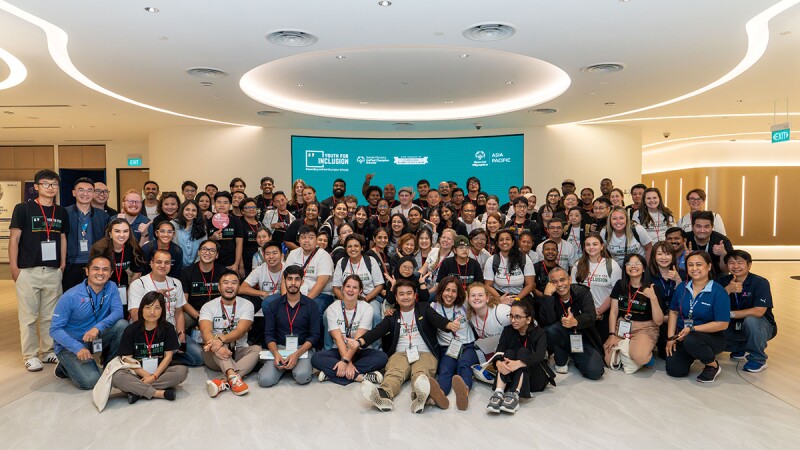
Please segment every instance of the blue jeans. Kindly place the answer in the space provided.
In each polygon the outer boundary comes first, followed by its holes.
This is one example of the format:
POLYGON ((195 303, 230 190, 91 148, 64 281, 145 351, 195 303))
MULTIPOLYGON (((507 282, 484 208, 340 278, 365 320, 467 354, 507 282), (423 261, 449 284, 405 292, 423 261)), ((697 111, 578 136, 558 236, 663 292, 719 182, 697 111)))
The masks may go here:
POLYGON ((473 379, 472 365, 478 364, 478 359, 473 342, 464 345, 460 357, 456 359, 446 355, 447 347, 443 345, 440 349, 440 355, 438 369, 437 381, 446 395, 448 395, 452 386, 452 379, 454 375, 459 375, 463 380, 469 389, 471 390, 473 379))
MULTIPOLYGON (((312 366, 324 372, 332 382, 341 385, 347 385, 355 381, 342 377, 338 377, 335 370, 333 368, 341 359, 338 349, 333 348, 315 353, 311 359, 312 366)), ((352 362, 355 367, 358 374, 364 374, 384 368, 388 360, 388 356, 383 351, 371 349, 362 349, 353 356, 352 362)))
POLYGON ((775 329, 769 321, 764 317, 758 317, 748 316, 742 322, 742 327, 741 331, 735 331, 735 321, 731 321, 731 324, 726 331, 726 351, 732 352, 745 351, 749 353, 747 357, 747 361, 754 361, 762 364, 766 362, 767 358, 765 351, 768 341, 775 336, 775 329))
POLYGON ((186 348, 185 352, 175 352, 172 360, 172 364, 181 365, 192 367, 198 367, 203 365, 202 351, 202 346, 198 343, 190 336, 186 336, 186 348))
MULTIPOLYGON (((101 374, 101 371, 93 359, 82 361, 78 359, 76 354, 65 348, 56 355, 59 361, 58 371, 69 377, 75 383, 77 387, 83 390, 88 390, 93 389, 101 374)), ((123 331, 129 324, 123 320, 119 320, 111 327, 100 334, 103 344, 103 360, 107 362, 115 357, 117 353, 123 331)))

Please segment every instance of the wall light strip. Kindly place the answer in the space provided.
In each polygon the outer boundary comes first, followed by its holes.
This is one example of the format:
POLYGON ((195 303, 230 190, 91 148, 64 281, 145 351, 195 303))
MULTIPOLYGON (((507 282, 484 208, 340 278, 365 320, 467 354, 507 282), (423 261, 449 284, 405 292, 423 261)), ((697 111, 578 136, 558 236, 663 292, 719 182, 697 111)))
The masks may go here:
POLYGON ((778 200, 778 175, 775 175, 774 182, 774 193, 773 216, 773 237, 777 237, 777 222, 778 200))
POLYGON ((72 62, 70 58, 67 45, 69 37, 67 33, 62 29, 38 17, 4 1, 0 0, 0 9, 5 11, 42 29, 46 35, 50 55, 56 64, 68 75, 85 86, 100 93, 124 102, 155 111, 185 118, 226 125, 241 126, 251 126, 249 125, 221 121, 179 113, 136 101, 109 90, 97 84, 82 73, 72 62))
POLYGON ((0 58, 9 68, 10 72, 7 78, 0 82, 0 90, 8 89, 18 85, 26 79, 27 75, 27 70, 24 64, 12 54, 3 48, 0 48, 0 58))
POLYGON ((667 208, 668 206, 668 192, 669 180, 667 179, 665 179, 664 198, 664 204, 667 208))
MULTIPOLYGON (((719 118, 735 118, 758 117, 773 117, 775 114, 771 112, 767 113, 753 113, 731 114, 718 114, 696 115, 674 116, 647 117, 641 118, 633 118, 597 121, 592 121, 592 124, 606 124, 630 122, 666 120, 687 120, 719 118)), ((788 113, 781 113, 782 116, 799 116, 800 112, 790 112, 788 113)))
POLYGON ((705 189, 704 189, 706 193, 706 204, 708 208, 710 205, 710 201, 709 182, 709 177, 707 176, 705 176, 705 189))
POLYGON ((683 217, 682 211, 683 203, 683 179, 684 178, 680 177, 679 182, 679 217, 683 217))
POLYGON ((800 2, 800 0, 783 0, 763 11, 748 21, 745 26, 745 30, 748 37, 748 47, 744 57, 732 70, 715 81, 692 92, 660 103, 629 111, 588 120, 575 122, 581 124, 586 124, 632 114, 673 104, 711 90, 737 77, 754 65, 763 55, 769 42, 769 29, 768 24, 771 19, 800 2))
POLYGON ((745 207, 745 175, 743 175, 741 185, 741 217, 740 232, 740 236, 744 237, 744 229, 745 207))

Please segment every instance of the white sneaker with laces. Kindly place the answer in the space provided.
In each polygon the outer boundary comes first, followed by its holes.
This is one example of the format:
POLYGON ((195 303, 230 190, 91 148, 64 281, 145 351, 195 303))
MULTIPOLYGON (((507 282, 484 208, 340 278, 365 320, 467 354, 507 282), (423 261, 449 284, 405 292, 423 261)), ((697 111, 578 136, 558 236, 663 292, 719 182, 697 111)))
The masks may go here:
POLYGON ((45 363, 52 364, 56 364, 58 363, 58 359, 56 355, 52 352, 50 352, 44 357, 42 361, 45 363))
POLYGON ((40 359, 36 357, 32 357, 25 362, 25 366, 28 372, 37 372, 42 370, 43 369, 43 365, 41 360, 40 359))
POLYGON ((319 382, 324 382, 328 380, 328 378, 324 371, 320 371, 318 377, 319 382))

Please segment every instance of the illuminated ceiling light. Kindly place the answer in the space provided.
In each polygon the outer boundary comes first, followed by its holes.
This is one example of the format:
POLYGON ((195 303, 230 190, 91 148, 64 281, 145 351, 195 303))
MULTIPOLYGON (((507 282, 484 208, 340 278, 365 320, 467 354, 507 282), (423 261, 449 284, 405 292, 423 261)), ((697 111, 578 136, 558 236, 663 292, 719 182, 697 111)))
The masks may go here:
MULTIPOLYGON (((643 149, 659 146, 668 145, 672 145, 679 142, 698 140, 711 139, 728 138, 736 136, 751 136, 768 135, 771 133, 767 131, 762 131, 760 132, 748 132, 724 134, 700 136, 689 137, 685 138, 673 139, 669 141, 652 143, 653 144, 647 144, 642 146, 643 149)), ((659 153, 665 150, 662 149, 650 150, 652 151, 643 152, 643 154, 648 154, 659 153)))
POLYGON ((158 8, 154 7, 145 7, 144 10, 151 13, 158 13, 160 10, 158 8))
POLYGON ((383 7, 387 7, 392 5, 392 2, 387 0, 383 0, 378 2, 378 5, 383 7))
POLYGON ((451 104, 454 102, 452 101, 445 101, 442 103, 447 104, 451 104))
POLYGON ((362 105, 366 105, 370 102, 364 101, 360 101, 359 103, 362 105))
POLYGON ((299 83, 295 86, 300 87, 304 87, 304 84, 299 83))
POLYGON ((681 96, 652 105, 612 115, 575 122, 579 124, 589 124, 608 119, 632 114, 673 104, 698 95, 720 86, 739 76, 751 67, 763 56, 769 41, 769 29, 768 25, 770 20, 800 2, 800 0, 782 0, 763 11, 748 21, 745 26, 745 30, 748 37, 748 46, 745 56, 733 69, 714 82, 681 96))
MULTIPOLYGON (((634 118, 620 119, 597 121, 593 121, 592 124, 605 124, 643 121, 666 120, 696 119, 717 118, 757 117, 771 117, 775 114, 771 112, 769 113, 753 113, 731 114, 718 114, 696 115, 674 116, 660 116, 656 117, 634 118)), ((790 112, 785 114, 791 116, 796 116, 800 115, 800 112, 790 112)), ((590 92, 589 94, 595 94, 590 92)))
POLYGON ((0 9, 5 11, 42 29, 46 35, 49 51, 52 58, 62 71, 85 86, 100 93, 127 103, 155 111, 180 117, 227 125, 240 126, 251 126, 243 124, 221 121, 179 113, 136 101, 109 90, 97 84, 82 73, 73 63, 70 58, 67 46, 68 36, 64 30, 38 17, 8 3, 0 0, 0 9))
POLYGON ((0 48, 0 58, 8 67, 10 73, 4 80, 0 81, 0 90, 8 89, 18 85, 26 79, 27 75, 27 70, 24 64, 17 58, 9 52, 2 48, 0 48))
POLYGON ((509 85, 513 85, 514 83, 514 81, 508 81, 504 84, 509 85))
POLYGON ((337 59, 340 60, 346 59, 346 56, 342 55, 338 55, 334 57, 337 59))

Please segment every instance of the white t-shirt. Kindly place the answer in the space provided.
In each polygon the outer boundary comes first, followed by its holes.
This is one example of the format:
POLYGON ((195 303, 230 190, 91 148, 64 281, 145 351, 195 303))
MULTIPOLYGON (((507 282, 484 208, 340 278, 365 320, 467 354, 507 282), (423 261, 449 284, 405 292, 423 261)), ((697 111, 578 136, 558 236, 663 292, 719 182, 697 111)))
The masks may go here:
MULTIPOLYGON (((571 243, 563 239, 558 244, 558 255, 557 264, 561 267, 567 269, 577 262, 579 258, 579 254, 576 247, 571 243)), ((543 253, 543 249, 544 241, 536 247, 536 253, 539 258, 537 262, 544 260, 543 253)))
POLYGON ((622 265, 627 254, 637 253, 644 257, 645 255, 645 246, 652 243, 650 236, 641 225, 636 224, 635 229, 641 241, 637 241, 636 237, 632 235, 630 239, 626 239, 626 233, 619 237, 613 232, 611 237, 607 239, 605 228, 601 232, 601 236, 606 242, 606 247, 611 255, 618 264, 622 265))
MULTIPOLYGON (((465 344, 475 342, 475 335, 468 323, 466 305, 458 307, 445 308, 444 306, 438 303, 433 303, 432 307, 435 311, 450 321, 460 320, 460 326, 456 336, 459 341, 465 344)), ((439 345, 447 347, 453 338, 453 333, 449 331, 445 331, 437 330, 437 338, 439 345)))
MULTIPOLYGON (((725 231, 725 227, 722 219, 720 215, 714 212, 714 219, 713 230, 718 232, 723 235, 727 235, 725 231)), ((681 220, 679 226, 687 233, 692 231, 691 213, 684 216, 681 220)))
MULTIPOLYGON (((599 263, 589 263, 589 274, 586 279, 580 284, 589 287, 596 308, 600 306, 609 296, 616 282, 620 280, 622 275, 622 270, 619 265, 613 259, 611 263, 612 273, 608 274, 607 270, 606 259, 602 257, 599 263)), ((577 276, 577 262, 572 270, 572 279, 573 283, 577 283, 576 274, 577 276)))
MULTIPOLYGON (((208 321, 212 322, 212 334, 217 334, 228 333, 236 328, 240 320, 246 320, 253 321, 254 317, 254 308, 252 303, 244 298, 236 297, 234 304, 225 306, 225 313, 223 313, 222 307, 221 296, 205 303, 202 307, 199 314, 199 321, 208 321), (233 323, 226 329, 226 321, 233 316, 233 323)), ((247 333, 246 333, 236 341, 235 348, 247 347, 247 333)))
POLYGON ((158 213, 157 206, 152 206, 152 207, 144 205, 143 204, 147 218, 151 221, 158 216, 158 213))
POLYGON ((477 256, 473 252, 471 248, 470 250, 469 257, 476 260, 479 264, 482 271, 486 263, 492 256, 486 249, 481 249, 477 256))
POLYGON ((570 265, 570 266, 579 259, 583 252, 580 239, 580 229, 571 227, 569 232, 564 240, 570 243, 575 248, 576 252, 576 259, 570 265))
MULTIPOLYGON (((346 333, 345 317, 342 311, 342 300, 336 300, 327 308, 325 313, 328 326, 327 330, 339 329, 345 337, 354 338, 358 329, 369 330, 372 328, 373 314, 373 307, 368 303, 361 300, 357 302, 355 310, 346 310, 347 324, 350 325, 350 334, 346 333)), ((335 340, 332 348, 336 348, 335 340)))
POLYGON ((438 276, 438 272, 441 264, 444 260, 446 258, 450 256, 454 256, 454 252, 451 250, 448 254, 443 256, 442 258, 438 258, 441 249, 437 247, 430 251, 426 260, 429 272, 432 272, 427 284, 428 287, 432 287, 436 285, 436 281, 438 276))
POLYGON ((272 235, 277 230, 272 226, 279 222, 283 222, 286 226, 286 228, 296 219, 294 215, 287 211, 287 214, 282 216, 279 214, 277 209, 266 210, 262 223, 265 227, 269 229, 272 235))
POLYGON ((181 282, 171 277, 167 276, 165 282, 155 282, 149 274, 141 277, 132 283, 128 289, 128 309, 138 309, 144 295, 149 292, 164 289, 169 291, 165 294, 166 318, 169 323, 175 326, 175 313, 176 309, 186 304, 186 299, 183 291, 181 282))
POLYGON ((533 264, 535 264, 543 260, 543 256, 542 256, 533 249, 529 251, 527 255, 526 255, 528 260, 533 264))
POLYGON ((407 208, 403 208, 402 205, 398 204, 398 206, 396 206, 390 211, 390 215, 395 215, 393 214, 399 213, 403 215, 404 217, 408 218, 408 215, 409 211, 416 205, 411 205, 407 208))
MULTIPOLYGON (((667 229, 676 226, 676 222, 672 216, 665 217, 660 211, 654 213, 649 211, 652 221, 647 226, 643 226, 650 238, 651 242, 657 242, 666 240, 665 234, 667 229)), ((639 212, 638 210, 633 213, 632 221, 641 224, 639 212)))
POLYGON ((464 224, 466 228, 467 234, 466 232, 467 237, 474 229, 482 229, 483 227, 478 219, 473 219, 472 223, 468 224, 461 218, 457 219, 464 224))
MULTIPOLYGON (((307 295, 316 283, 318 276, 333 276, 333 263, 329 254, 321 248, 313 252, 313 257, 305 267, 305 274, 301 291, 302 295, 307 295)), ((297 248, 289 253, 286 259, 286 265, 293 265, 302 267, 308 258, 303 253, 303 248, 297 248)), ((332 295, 332 280, 330 279, 321 292, 332 295)))
POLYGON ((386 283, 381 270, 381 263, 370 256, 362 256, 361 261, 353 265, 349 257, 344 258, 337 263, 334 271, 332 285, 334 287, 341 288, 346 277, 352 274, 358 275, 363 284, 363 294, 368 295, 379 285, 386 283), (371 258, 371 272, 367 267, 366 258, 371 258), (345 270, 342 269, 342 261, 345 261, 345 270))
POLYGON ((495 307, 489 307, 485 317, 478 317, 474 314, 470 322, 477 333, 478 340, 500 335, 505 327, 511 324, 508 316, 511 311, 511 305, 499 304, 495 307))
POLYGON ((523 270, 516 268, 509 274, 507 270, 508 260, 500 254, 500 263, 498 269, 498 273, 495 274, 493 270, 493 257, 486 262, 484 269, 484 279, 488 281, 494 281, 493 286, 496 290, 501 291, 507 294, 518 294, 524 286, 526 276, 535 276, 532 260, 526 256, 523 270))
POLYGON ((418 352, 426 352, 430 353, 430 349, 426 345, 419 332, 414 310, 407 312, 401 312, 400 333, 396 349, 396 352, 405 352, 409 345, 417 347, 418 352))
POLYGON ((281 293, 280 286, 282 279, 283 265, 282 263, 277 273, 269 270, 267 263, 262 263, 251 272, 244 281, 246 283, 255 289, 264 291, 268 293, 268 295, 279 294, 281 293))

